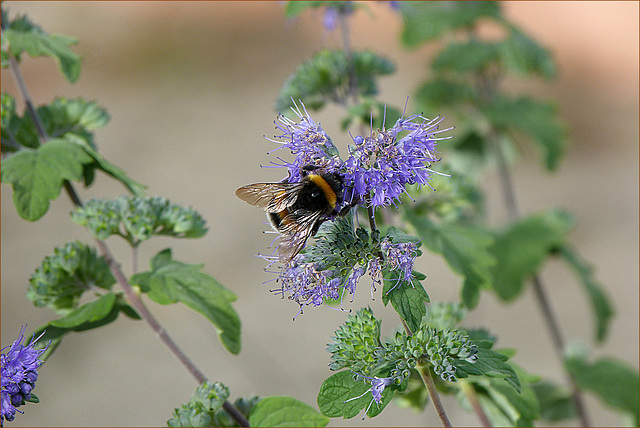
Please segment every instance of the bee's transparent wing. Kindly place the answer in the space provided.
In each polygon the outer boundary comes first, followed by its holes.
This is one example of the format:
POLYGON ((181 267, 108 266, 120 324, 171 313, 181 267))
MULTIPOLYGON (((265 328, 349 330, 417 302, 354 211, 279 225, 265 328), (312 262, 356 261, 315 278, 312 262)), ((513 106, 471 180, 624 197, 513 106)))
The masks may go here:
POLYGON ((267 212, 274 213, 280 212, 291 206, 297 200, 298 190, 302 187, 302 183, 256 183, 241 187, 236 190, 236 194, 239 198, 252 205, 262 208, 267 212))
POLYGON ((307 240, 313 233, 315 224, 319 221, 322 214, 321 212, 310 212, 298 213, 294 212, 287 215, 283 220, 281 224, 280 231, 282 235, 278 247, 279 261, 284 264, 292 260, 304 247, 307 240))

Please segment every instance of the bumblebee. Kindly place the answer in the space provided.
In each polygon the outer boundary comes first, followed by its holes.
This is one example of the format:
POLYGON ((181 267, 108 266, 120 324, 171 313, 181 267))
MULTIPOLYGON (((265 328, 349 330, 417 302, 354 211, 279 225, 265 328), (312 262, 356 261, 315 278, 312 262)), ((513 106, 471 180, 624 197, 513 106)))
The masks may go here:
POLYGON ((255 183, 238 188, 235 195, 251 205, 259 207, 266 211, 268 220, 274 229, 282 235, 278 247, 278 254, 280 263, 286 263, 292 260, 303 248, 308 238, 316 233, 323 222, 337 215, 343 215, 347 212, 336 212, 336 207, 341 206, 342 198, 343 181, 339 174, 333 173, 322 173, 317 166, 309 165, 301 169, 302 180, 299 182, 255 183))

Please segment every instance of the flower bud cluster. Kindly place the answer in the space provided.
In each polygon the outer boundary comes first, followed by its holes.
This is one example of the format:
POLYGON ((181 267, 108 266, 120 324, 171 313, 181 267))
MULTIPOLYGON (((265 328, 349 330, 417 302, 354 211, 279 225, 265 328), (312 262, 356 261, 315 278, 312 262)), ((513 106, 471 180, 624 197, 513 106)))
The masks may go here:
POLYGON ((363 308, 354 315, 349 316, 343 325, 336 330, 332 343, 328 344, 327 350, 332 354, 332 361, 329 366, 331 370, 339 370, 343 368, 348 368, 357 373, 368 375, 380 361, 380 357, 385 355, 380 340, 380 329, 381 321, 375 319, 370 308, 363 308))
POLYGON ((105 239, 112 235, 119 235, 125 238, 133 245, 148 239, 154 235, 167 235, 177 237, 199 237, 206 234, 205 221, 195 210, 170 203, 167 199, 160 197, 150 197, 144 198, 129 196, 122 196, 115 200, 93 199, 86 202, 84 206, 76 209, 72 214, 73 221, 89 230, 92 235, 99 239, 105 239))
POLYGON ((349 316, 345 323, 336 330, 332 343, 328 344, 328 350, 332 355, 331 370, 350 369, 352 372, 370 382, 376 379, 387 379, 383 385, 399 385, 409 377, 412 370, 418 366, 431 366, 436 374, 446 381, 456 382, 456 361, 463 360, 472 363, 476 362, 478 349, 464 332, 449 328, 439 329, 422 324, 418 330, 411 335, 403 331, 397 332, 391 341, 381 342, 380 337, 380 321, 375 318, 370 308, 363 308, 354 315, 349 316))
POLYGON ((80 242, 76 241, 54 249, 54 254, 45 258, 42 263, 35 271, 31 278, 27 293, 27 297, 37 306, 48 306, 58 313, 63 315, 76 308, 82 294, 94 286, 109 290, 116 281, 103 257, 97 255, 95 250, 80 242))

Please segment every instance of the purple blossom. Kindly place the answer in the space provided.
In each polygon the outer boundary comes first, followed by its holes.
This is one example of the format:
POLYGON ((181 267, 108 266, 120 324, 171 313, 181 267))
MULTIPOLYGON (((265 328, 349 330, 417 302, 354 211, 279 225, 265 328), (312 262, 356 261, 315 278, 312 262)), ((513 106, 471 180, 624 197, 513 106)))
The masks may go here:
POLYGON ((363 416, 363 420, 366 415, 374 401, 379 405, 382 400, 382 395, 386 386, 393 384, 395 382, 393 378, 380 378, 376 376, 372 377, 362 375, 358 372, 357 377, 365 379, 365 381, 370 383, 372 385, 371 388, 359 396, 351 398, 345 401, 345 403, 350 401, 355 400, 360 398, 369 392, 371 392, 373 398, 367 407, 365 411, 365 416, 363 416))
POLYGON ((437 139, 434 134, 450 130, 438 130, 438 125, 444 119, 436 118, 431 121, 417 115, 399 119, 390 130, 375 130, 368 137, 354 136, 349 159, 344 163, 345 183, 350 183, 351 187, 345 195, 346 200, 365 200, 369 198, 371 206, 392 205, 405 191, 405 186, 412 184, 427 185, 433 173, 430 167, 431 163, 440 160, 435 155, 435 147, 437 139), (399 133, 408 132, 404 137, 398 139, 399 133), (417 118, 421 122, 414 122, 417 118))
MULTIPOLYGON (((26 325, 22 327, 19 337, 13 343, 8 352, 0 354, 1 378, 1 390, 0 395, 1 407, 0 422, 3 423, 5 419, 8 421, 14 421, 16 411, 24 413, 16 409, 31 398, 31 392, 34 386, 38 376, 37 369, 44 361, 37 359, 46 349, 35 350, 34 348, 37 341, 41 336, 36 339, 32 339, 26 347, 22 345, 26 325)), ((10 347, 4 347, 3 351, 10 347)))
POLYGON ((341 166, 342 162, 338 156, 338 150, 321 126, 310 117, 303 103, 301 109, 296 105, 292 110, 299 118, 298 123, 280 114, 274 123, 280 132, 271 141, 282 145, 273 151, 287 146, 296 159, 291 163, 278 158, 283 163, 274 165, 288 168, 289 172, 288 182, 296 182, 301 180, 301 168, 310 165, 321 167, 327 172, 334 172, 341 166))
POLYGON ((383 378, 373 377, 370 381, 372 386, 371 391, 373 398, 377 404, 380 404, 382 399, 382 394, 386 386, 387 386, 395 382, 392 378, 383 378))
POLYGON ((289 294, 288 298, 297 302, 300 306, 300 312, 306 306, 318 306, 324 303, 325 299, 330 299, 335 300, 339 298, 339 288, 342 280, 339 277, 333 278, 333 271, 320 270, 312 263, 299 263, 299 255, 291 262, 283 267, 278 280, 281 284, 281 289, 272 290, 278 294, 289 294))
POLYGON ((325 11, 322 22, 324 28, 328 31, 333 31, 337 24, 339 13, 337 9, 330 7, 328 7, 325 11))
POLYGON ((329 6, 325 10, 322 21, 323 27, 328 31, 333 31, 336 27, 338 25, 338 21, 341 15, 345 17, 351 15, 354 10, 353 2, 349 1, 343 1, 341 2, 331 2, 329 6))
POLYGON ((392 243, 390 240, 386 239, 382 242, 381 247, 386 256, 386 262, 390 270, 400 270, 401 275, 400 276, 403 281, 410 281, 412 276, 414 262, 417 255, 417 246, 411 242, 401 243, 392 243))

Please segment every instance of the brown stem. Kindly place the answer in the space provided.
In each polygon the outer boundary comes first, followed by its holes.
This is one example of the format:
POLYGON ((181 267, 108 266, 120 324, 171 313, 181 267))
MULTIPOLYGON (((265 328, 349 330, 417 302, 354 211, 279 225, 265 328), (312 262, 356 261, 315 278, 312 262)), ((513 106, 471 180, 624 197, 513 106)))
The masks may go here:
MULTIPOLYGON (((208 379, 190 360, 168 334, 144 304, 127 280, 119 265, 115 260, 106 244, 102 241, 96 238, 95 241, 115 277, 122 288, 127 299, 137 312, 150 326, 164 344, 168 347, 170 351, 194 377, 201 385, 208 379)), ((12 75, 25 102, 28 111, 34 122, 42 144, 46 143, 49 137, 43 124, 33 105, 16 59, 12 55, 8 55, 9 67, 12 75)), ((240 426, 249 427, 249 421, 230 403, 226 400, 222 406, 240 426)), ((79 207, 83 205, 81 200, 71 183, 65 179, 64 188, 74 206, 79 207)), ((7 24, 2 20, 2 30, 7 24)))
POLYGON ((452 425, 448 418, 445 410, 435 386, 434 382, 429 369, 427 366, 416 366, 417 369, 422 379, 426 386, 432 402, 439 418, 441 420, 444 427, 451 427, 452 425))
POLYGON ((478 400, 477 395, 473 386, 468 382, 463 379, 459 379, 460 385, 462 390, 465 394, 475 412, 479 418, 484 427, 491 427, 493 426, 486 415, 478 400))
MULTIPOLYGON (((560 361, 564 361, 564 354, 565 342, 562 336, 560 325, 551 307, 551 303, 546 293, 540 276, 537 273, 532 276, 532 284, 534 295, 550 333, 556 354, 560 361)), ((491 132, 498 159, 499 169, 499 175, 508 215, 512 221, 516 221, 520 217, 512 182, 510 172, 495 131, 491 132)), ((571 374, 565 370, 566 376, 572 392, 572 400, 576 408, 578 416, 581 426, 588 427, 590 423, 582 397, 581 393, 575 380, 571 374)))

